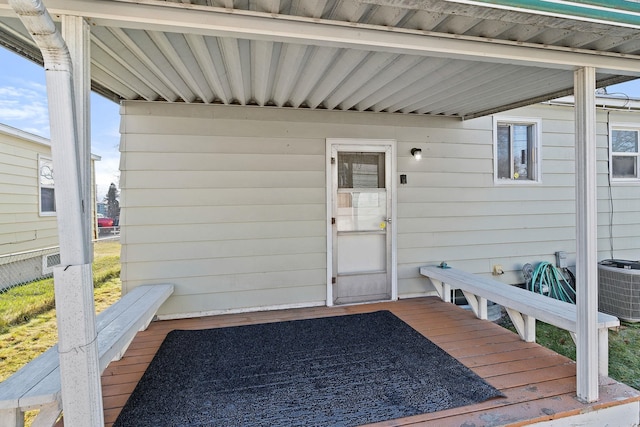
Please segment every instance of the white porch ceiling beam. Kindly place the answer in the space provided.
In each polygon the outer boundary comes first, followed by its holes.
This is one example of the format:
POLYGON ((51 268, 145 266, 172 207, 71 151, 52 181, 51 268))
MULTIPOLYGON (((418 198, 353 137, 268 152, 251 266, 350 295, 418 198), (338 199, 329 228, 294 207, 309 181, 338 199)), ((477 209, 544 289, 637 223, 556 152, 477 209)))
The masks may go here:
MULTIPOLYGON (((433 56, 573 70, 582 67, 592 67, 601 72, 640 76, 640 57, 609 53, 481 38, 386 27, 350 22, 322 20, 295 16, 276 15, 250 11, 231 10, 148 0, 50 0, 47 4, 50 11, 56 14, 78 15, 91 19, 93 24, 156 31, 191 33, 203 35, 306 44, 425 56, 433 56)), ((4 7, 6 0, 0 0, 0 13, 4 7)))
POLYGON ((109 30, 117 39, 141 61, 144 66, 148 69, 163 83, 174 93, 159 92, 167 96, 166 100, 171 102, 176 100, 176 97, 180 97, 186 101, 189 97, 185 92, 181 90, 173 84, 172 79, 167 76, 149 57, 142 48, 137 45, 121 28, 109 28, 109 30))
POLYGON ((271 65, 273 58, 274 43, 262 41, 251 41, 251 69, 253 85, 252 87, 253 93, 253 97, 259 106, 264 106, 269 99, 269 87, 270 77, 272 69, 271 65))
POLYGON ((308 103, 310 108, 317 108, 342 82, 369 54, 367 51, 357 50, 353 51, 343 50, 342 53, 331 68, 329 68, 323 79, 319 84, 312 92, 308 98, 308 103))
POLYGON ((187 85, 203 102, 208 103, 210 102, 212 96, 203 90, 203 89, 198 83, 189 69, 185 64, 185 61, 181 57, 165 34, 157 32, 151 32, 149 35, 156 45, 157 47, 170 62, 172 66, 187 85))
POLYGON ((430 61, 426 64, 433 63, 434 67, 429 70, 425 73, 418 73, 417 70, 412 70, 408 73, 412 78, 407 80, 401 89, 393 92, 387 97, 381 100, 372 106, 372 109, 377 112, 386 111, 395 111, 401 107, 403 103, 414 101, 416 91, 416 87, 420 81, 428 77, 430 81, 452 77, 470 68, 468 63, 464 62, 446 61, 442 62, 430 61))
POLYGON ((314 47, 309 58, 302 71, 300 77, 292 95, 291 100, 292 106, 297 108, 305 101, 323 74, 332 66, 339 51, 337 48, 314 47))
MULTIPOLYGON (((391 112, 407 109, 407 111, 412 111, 416 109, 418 105, 424 105, 425 100, 429 100, 432 94, 435 95, 439 94, 441 88, 449 88, 453 83, 456 87, 470 81, 475 83, 477 76, 484 74, 487 70, 492 69, 497 65, 493 64, 483 63, 474 66, 464 63, 459 63, 447 68, 430 73, 423 81, 428 80, 427 89, 420 90, 421 85, 419 83, 407 89, 404 97, 396 102, 383 108, 385 110, 391 112)), ((374 108, 380 108, 380 104, 374 108)), ((458 93, 457 89, 454 93, 458 93)))
MULTIPOLYGON (((483 105, 482 99, 498 92, 504 85, 504 80, 497 78, 500 72, 496 72, 496 77, 486 82, 482 81, 482 76, 478 76, 474 81, 481 85, 481 89, 474 93, 474 97, 470 98, 463 95, 456 97, 450 97, 437 104, 435 102, 429 110, 424 109, 424 113, 439 114, 437 113, 450 114, 454 111, 470 111, 483 105)), ((520 85, 521 93, 526 93, 530 88, 534 88, 531 93, 536 93, 540 87, 548 87, 548 90, 552 92, 558 90, 553 83, 558 81, 559 76, 557 74, 562 72, 542 69, 538 69, 528 74, 530 76, 529 83, 520 85)), ((519 95, 517 94, 510 97, 504 96, 504 103, 509 104, 520 99, 519 95)), ((510 74, 517 74, 521 71, 512 69, 510 74)))
MULTIPOLYGON (((479 70, 473 77, 462 80, 457 79, 446 83, 438 85, 435 89, 421 92, 423 105, 422 107, 418 107, 419 103, 408 105, 402 108, 402 112, 415 111, 421 111, 424 113, 433 112, 436 114, 443 111, 453 102, 457 102, 464 104, 483 98, 486 94, 496 93, 496 85, 503 86, 508 77, 520 72, 517 67, 506 67, 494 64, 489 64, 489 67, 479 70), (474 90, 473 100, 467 94, 468 90, 474 90), (453 85, 455 92, 451 90, 453 85), (459 93, 458 97, 453 93, 459 93), (480 93, 476 95, 478 89, 480 93)), ((475 67, 469 67, 475 70, 475 67)))
POLYGON ((402 75, 419 63, 426 60, 424 58, 412 56, 400 56, 387 68, 377 75, 365 82, 365 84, 341 102, 340 107, 344 110, 348 110, 371 94, 376 93, 383 88, 390 84, 402 75))
POLYGON ((377 53, 366 59, 357 73, 352 73, 334 93, 325 100, 325 108, 329 109, 333 109, 345 99, 387 67, 395 60, 397 60, 397 55, 382 53, 377 53))
POLYGON ((242 64, 240 56, 240 49, 238 45, 238 40, 234 39, 223 38, 219 40, 220 50, 228 69, 226 71, 226 75, 230 85, 232 94, 232 98, 236 99, 241 105, 246 105, 248 100, 244 85, 244 80, 242 74, 242 64))
MULTIPOLYGON (((149 71, 148 67, 131 52, 128 50, 128 46, 123 44, 121 40, 112 32, 104 28, 95 28, 94 33, 99 33, 98 37, 93 37, 92 42, 109 56, 112 60, 117 62, 127 73, 131 73, 147 87, 157 94, 149 99, 154 100, 159 96, 166 100, 173 100, 176 96, 154 73, 149 71)), ((119 77, 115 75, 116 80, 124 81, 121 74, 119 77)), ((113 70, 106 70, 103 66, 103 70, 108 73, 113 70)))
POLYGON ((303 59, 307 50, 306 46, 295 44, 289 44, 282 47, 277 71, 275 75, 275 79, 273 94, 273 99, 276 105, 280 107, 283 106, 289 97, 296 82, 299 71, 303 66, 303 59))
POLYGON ((134 68, 129 68, 125 63, 124 65, 109 53, 109 48, 105 51, 102 47, 107 47, 98 41, 93 50, 92 66, 99 68, 113 79, 118 81, 130 91, 139 95, 147 101, 152 101, 157 99, 158 93, 155 89, 151 88, 147 84, 147 79, 143 76, 140 77, 140 73, 134 71, 134 68))
POLYGON ((382 103, 390 98, 389 105, 402 99, 396 94, 400 91, 405 90, 416 82, 428 75, 432 72, 450 63, 448 60, 441 58, 431 58, 425 59, 419 64, 410 68, 405 72, 399 75, 389 83, 367 96, 356 104, 356 108, 361 111, 366 110, 377 104, 382 103))
MULTIPOLYGON (((185 37, 190 48, 200 66, 208 85, 217 97, 225 104, 229 104, 229 100, 225 93, 223 85, 216 71, 215 73, 216 67, 203 37, 197 35, 187 34, 185 37)), ((206 102, 213 102, 212 98, 206 102)))

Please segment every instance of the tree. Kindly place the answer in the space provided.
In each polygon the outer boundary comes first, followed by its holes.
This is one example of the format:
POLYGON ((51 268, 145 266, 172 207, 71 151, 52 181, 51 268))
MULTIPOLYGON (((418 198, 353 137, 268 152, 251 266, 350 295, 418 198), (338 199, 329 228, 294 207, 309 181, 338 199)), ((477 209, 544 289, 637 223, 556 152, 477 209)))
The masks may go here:
POLYGON ((109 189, 105 198, 107 205, 107 216, 114 219, 114 225, 116 225, 119 219, 120 208, 118 199, 119 193, 115 184, 111 182, 109 189))

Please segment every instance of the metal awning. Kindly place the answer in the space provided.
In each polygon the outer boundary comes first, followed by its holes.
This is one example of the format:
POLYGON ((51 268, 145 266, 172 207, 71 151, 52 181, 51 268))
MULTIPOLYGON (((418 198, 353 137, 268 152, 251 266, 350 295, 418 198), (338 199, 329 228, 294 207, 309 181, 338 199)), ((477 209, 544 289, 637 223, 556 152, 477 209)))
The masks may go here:
MULTIPOLYGON (((596 66, 598 86, 610 85, 640 76, 640 28, 510 10, 473 2, 422 0, 199 0, 176 2, 159 0, 51 0, 44 3, 55 19, 65 14, 85 17, 91 25, 91 73, 93 90, 115 101, 131 100, 252 105, 335 110, 350 110, 437 115, 472 118, 573 93, 573 71, 580 66, 596 66)), ((41 64, 41 54, 6 0, 0 0, 0 44, 41 64)))

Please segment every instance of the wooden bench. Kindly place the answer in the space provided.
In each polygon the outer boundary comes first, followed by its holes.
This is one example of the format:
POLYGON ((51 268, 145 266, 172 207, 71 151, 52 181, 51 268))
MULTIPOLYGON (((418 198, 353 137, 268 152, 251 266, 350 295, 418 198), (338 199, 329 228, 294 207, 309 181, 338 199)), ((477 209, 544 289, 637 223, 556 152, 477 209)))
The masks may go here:
MULTIPOLYGON (((58 345, 55 345, 23 367, 0 384, 0 427, 23 427, 25 411, 39 409, 39 413, 33 423, 33 427, 54 425, 62 410, 61 387, 59 365, 58 345)), ((138 286, 96 317, 96 324, 100 372, 103 372, 111 361, 120 359, 138 331, 146 329, 160 306, 173 292, 173 284, 138 286)))
MULTIPOLYGON (((504 307, 521 338, 528 342, 535 342, 535 325, 536 319, 569 331, 575 342, 580 337, 576 337, 577 325, 577 314, 575 305, 555 299, 485 277, 469 273, 455 268, 436 266, 425 266, 420 268, 420 274, 429 278, 443 301, 451 302, 451 289, 461 289, 464 295, 476 316, 481 319, 487 319, 487 301, 491 301, 504 307)), ((599 375, 608 376, 608 329, 618 327, 620 323, 618 318, 604 313, 598 313, 598 319, 599 375)))

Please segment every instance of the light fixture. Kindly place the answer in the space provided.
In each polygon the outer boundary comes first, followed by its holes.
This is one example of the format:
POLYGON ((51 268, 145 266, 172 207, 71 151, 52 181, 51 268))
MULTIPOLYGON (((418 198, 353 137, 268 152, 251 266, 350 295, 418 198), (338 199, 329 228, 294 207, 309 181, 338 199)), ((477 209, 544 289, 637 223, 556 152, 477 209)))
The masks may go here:
POLYGON ((417 160, 421 160, 422 156, 422 150, 418 148, 412 148, 411 151, 411 155, 417 160))

